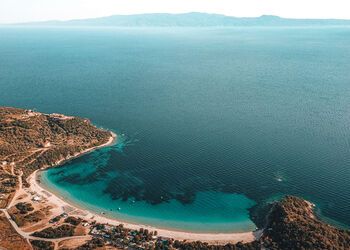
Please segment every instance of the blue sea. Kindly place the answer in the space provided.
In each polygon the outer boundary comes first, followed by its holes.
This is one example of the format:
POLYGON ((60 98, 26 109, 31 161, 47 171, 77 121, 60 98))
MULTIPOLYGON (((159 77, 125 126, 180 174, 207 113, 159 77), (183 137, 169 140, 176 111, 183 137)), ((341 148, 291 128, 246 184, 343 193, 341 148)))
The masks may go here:
POLYGON ((288 194, 300 196, 317 204, 317 211, 323 220, 345 228, 350 225, 350 28, 343 27, 321 28, 152 28, 140 29, 105 28, 1 27, 0 32, 0 105, 34 109, 46 113, 61 113, 89 118, 97 126, 114 131, 119 135, 116 144, 75 159, 61 167, 43 172, 42 181, 47 186, 73 202, 97 212, 101 212, 124 221, 193 232, 241 232, 255 229, 253 210, 261 205, 288 194))

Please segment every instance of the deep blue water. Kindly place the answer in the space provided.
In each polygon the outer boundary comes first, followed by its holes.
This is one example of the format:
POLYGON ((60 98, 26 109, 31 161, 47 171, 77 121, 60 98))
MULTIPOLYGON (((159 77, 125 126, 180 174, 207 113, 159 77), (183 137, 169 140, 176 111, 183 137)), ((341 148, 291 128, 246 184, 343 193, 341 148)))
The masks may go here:
POLYGON ((2 28, 0 30, 0 105, 33 108, 43 112, 62 113, 90 118, 96 125, 116 131, 120 137, 117 145, 100 150, 72 161, 63 167, 46 171, 43 177, 46 184, 73 200, 98 211, 107 211, 110 215, 130 221, 186 230, 219 232, 251 230, 255 228, 247 213, 250 207, 285 194, 298 195, 317 203, 324 217, 350 227, 350 28, 246 28, 224 29, 127 29, 59 28, 2 28))

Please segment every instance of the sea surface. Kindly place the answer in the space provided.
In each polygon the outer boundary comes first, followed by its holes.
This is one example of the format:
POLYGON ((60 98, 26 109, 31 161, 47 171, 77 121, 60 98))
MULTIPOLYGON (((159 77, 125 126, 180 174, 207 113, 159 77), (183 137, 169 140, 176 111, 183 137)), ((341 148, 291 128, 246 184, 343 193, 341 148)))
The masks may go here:
POLYGON ((301 196, 317 204, 317 209, 324 220, 346 228, 350 225, 350 28, 343 27, 321 28, 278 28, 154 29, 1 27, 0 32, 0 105, 34 109, 47 113, 61 113, 89 118, 97 126, 112 130, 118 134, 117 144, 94 152, 43 173, 43 183, 68 199, 85 207, 127 221, 180 230, 200 232, 236 232, 256 229, 249 211, 255 207, 287 194, 301 196))

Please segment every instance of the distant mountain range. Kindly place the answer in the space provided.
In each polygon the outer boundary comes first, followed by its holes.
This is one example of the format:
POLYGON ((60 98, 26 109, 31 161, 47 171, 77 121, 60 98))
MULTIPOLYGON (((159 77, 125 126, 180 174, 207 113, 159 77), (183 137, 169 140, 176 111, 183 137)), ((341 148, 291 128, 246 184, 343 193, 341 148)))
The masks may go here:
POLYGON ((30 23, 24 23, 24 25, 34 25, 57 26, 97 26, 120 27, 219 27, 242 26, 327 26, 350 25, 350 20, 332 19, 296 19, 282 18, 277 16, 265 15, 258 17, 246 17, 240 18, 216 14, 190 12, 192 13, 176 14, 161 13, 149 14, 121 15, 115 15, 106 17, 86 19, 81 19, 65 21, 50 21, 30 23))

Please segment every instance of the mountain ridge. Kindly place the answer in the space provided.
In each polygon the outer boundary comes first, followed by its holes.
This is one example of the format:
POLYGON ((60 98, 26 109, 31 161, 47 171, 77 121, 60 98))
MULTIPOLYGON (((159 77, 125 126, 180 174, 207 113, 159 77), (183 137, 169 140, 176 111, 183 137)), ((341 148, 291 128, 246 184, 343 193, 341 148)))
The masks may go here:
POLYGON ((39 22, 19 23, 11 25, 57 26, 95 26, 118 27, 223 27, 246 26, 341 26, 343 25, 350 26, 350 20, 342 19, 302 19, 284 18, 272 15, 263 15, 259 17, 236 17, 217 14, 213 14, 197 12, 191 12, 187 13, 176 14, 164 13, 135 14, 131 15, 114 15, 102 17, 83 19, 75 19, 64 21, 60 21, 56 20, 39 22))

